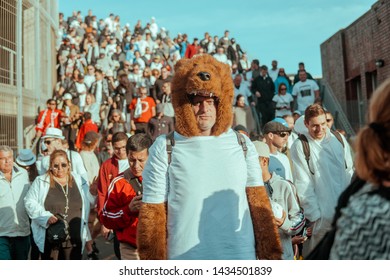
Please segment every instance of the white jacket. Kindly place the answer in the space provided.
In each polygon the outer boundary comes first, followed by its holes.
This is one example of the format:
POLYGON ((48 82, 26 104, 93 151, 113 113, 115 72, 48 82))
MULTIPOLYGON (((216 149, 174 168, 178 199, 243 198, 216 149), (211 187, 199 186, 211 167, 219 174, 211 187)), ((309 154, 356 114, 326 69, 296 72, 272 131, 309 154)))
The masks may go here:
MULTIPOLYGON (((24 201, 27 212, 31 219, 31 226, 33 233, 34 240, 41 252, 44 252, 45 237, 48 224, 48 219, 55 214, 45 210, 44 206, 45 200, 49 190, 50 184, 50 177, 46 174, 38 176, 34 181, 25 197, 24 201)), ((95 203, 96 197, 91 195, 89 191, 89 185, 83 178, 73 172, 72 175, 80 192, 82 200, 81 234, 82 244, 82 250, 84 249, 86 241, 90 240, 91 238, 88 226, 88 220, 90 209, 90 205, 95 203)))
POLYGON ((313 230, 313 234, 309 242, 307 242, 307 252, 311 251, 324 235, 330 229, 338 199, 342 191, 349 185, 353 171, 351 155, 348 148, 348 144, 344 141, 346 149, 341 144, 328 128, 325 137, 321 140, 315 140, 310 136, 308 132, 304 132, 310 146, 310 158, 309 163, 314 175, 310 172, 305 158, 301 141, 298 139, 294 142, 290 150, 293 166, 295 185, 296 186, 301 206, 304 209, 306 218, 310 221, 315 223, 313 230), (347 162, 347 168, 344 166, 347 162))
POLYGON ((12 172, 12 177, 11 184, 5 177, 4 175, 0 170, 0 236, 14 237, 21 236, 28 236, 30 233, 30 225, 27 213, 24 206, 20 201, 22 201, 26 194, 30 186, 28 174, 24 169, 14 164, 12 172))

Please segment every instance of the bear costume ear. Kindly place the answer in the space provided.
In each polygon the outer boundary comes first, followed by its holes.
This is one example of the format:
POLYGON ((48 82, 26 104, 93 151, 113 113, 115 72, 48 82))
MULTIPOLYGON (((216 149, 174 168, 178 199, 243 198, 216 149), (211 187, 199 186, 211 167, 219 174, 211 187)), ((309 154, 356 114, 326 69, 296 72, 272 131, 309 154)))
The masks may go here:
POLYGON ((175 66, 175 74, 172 80, 172 102, 175 112, 176 119, 175 130, 180 134, 186 137, 198 136, 201 132, 197 124, 196 119, 187 95, 191 91, 200 91, 210 89, 219 99, 217 107, 217 117, 216 122, 211 131, 211 135, 218 136, 226 131, 231 127, 233 118, 232 109, 232 105, 234 93, 233 82, 231 76, 230 70, 228 65, 218 61, 210 55, 199 55, 189 59, 182 59, 177 62, 175 66), (196 82, 197 78, 194 76, 200 71, 205 71, 211 74, 211 79, 206 86, 202 81, 196 82))

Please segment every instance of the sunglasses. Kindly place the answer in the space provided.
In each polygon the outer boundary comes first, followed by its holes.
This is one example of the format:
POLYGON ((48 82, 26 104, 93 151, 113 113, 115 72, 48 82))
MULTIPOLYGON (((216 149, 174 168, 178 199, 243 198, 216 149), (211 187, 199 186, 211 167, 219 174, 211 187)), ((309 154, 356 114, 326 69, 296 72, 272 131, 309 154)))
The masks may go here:
POLYGON ((60 164, 55 164, 54 163, 53 168, 58 170, 60 167, 61 165, 62 169, 69 167, 68 166, 68 164, 66 163, 62 163, 59 165, 60 164))
POLYGON ((289 133, 287 132, 278 132, 280 133, 275 133, 278 135, 283 138, 289 135, 289 133))
POLYGON ((58 105, 55 103, 49 103, 49 105, 58 105))
POLYGON ((280 88, 281 91, 285 91, 287 89, 285 88, 280 88))

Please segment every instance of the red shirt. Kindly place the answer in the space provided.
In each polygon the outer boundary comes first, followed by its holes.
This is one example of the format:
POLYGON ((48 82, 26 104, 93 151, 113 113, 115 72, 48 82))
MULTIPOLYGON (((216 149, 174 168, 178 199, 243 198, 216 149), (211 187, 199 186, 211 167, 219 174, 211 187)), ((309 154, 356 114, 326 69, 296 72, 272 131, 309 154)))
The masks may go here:
MULTIPOLYGON (((141 98, 142 109, 142 113, 140 117, 138 118, 134 118, 134 122, 137 123, 148 123, 151 118, 153 117, 153 113, 152 108, 155 108, 156 106, 154 99, 151 97, 148 96, 142 99, 141 98)), ((136 105, 137 101, 138 98, 133 98, 133 99, 130 105, 129 106, 130 110, 135 110, 136 105)))

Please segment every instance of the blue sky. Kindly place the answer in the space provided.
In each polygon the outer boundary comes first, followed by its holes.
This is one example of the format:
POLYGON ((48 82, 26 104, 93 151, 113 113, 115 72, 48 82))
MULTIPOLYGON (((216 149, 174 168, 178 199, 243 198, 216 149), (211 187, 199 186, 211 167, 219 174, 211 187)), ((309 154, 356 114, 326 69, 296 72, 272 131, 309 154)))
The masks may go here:
POLYGON ((270 65, 273 59, 278 60, 280 67, 284 67, 288 73, 296 73, 298 62, 304 61, 307 69, 313 76, 322 76, 320 49, 321 44, 339 30, 345 28, 369 10, 376 0, 277 0, 268 1, 264 0, 226 0, 222 1, 202 0, 191 1, 165 0, 72 0, 59 0, 59 10, 67 17, 75 10, 82 12, 84 17, 90 8, 98 19, 107 17, 110 12, 120 16, 122 24, 130 23, 132 28, 139 18, 144 26, 154 16, 159 27, 165 27, 173 38, 179 33, 187 33, 191 42, 194 37, 203 38, 204 32, 208 32, 212 35, 223 36, 224 30, 228 29, 230 33, 247 53, 250 59, 258 58, 261 64, 270 65))

